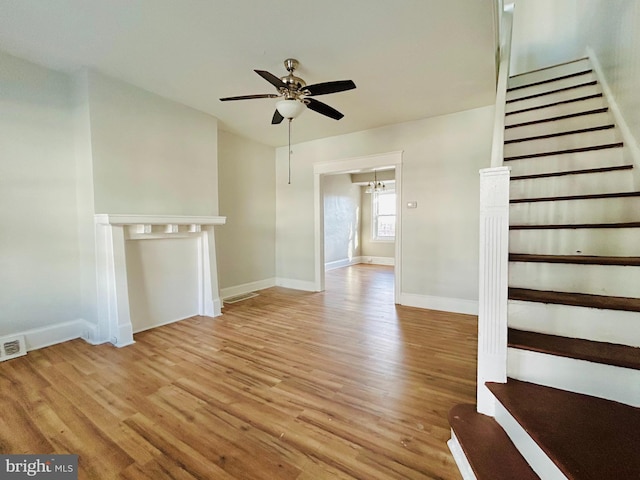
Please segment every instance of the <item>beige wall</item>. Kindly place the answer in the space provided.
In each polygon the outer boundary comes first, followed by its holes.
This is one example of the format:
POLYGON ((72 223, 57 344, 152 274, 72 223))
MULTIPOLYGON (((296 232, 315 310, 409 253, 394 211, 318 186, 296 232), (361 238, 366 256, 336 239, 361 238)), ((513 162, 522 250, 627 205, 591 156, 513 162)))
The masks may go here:
POLYGON ((276 169, 276 277, 312 284, 314 280, 314 202, 313 167, 315 163, 403 150, 402 176, 403 180, 402 202, 403 206, 402 245, 402 291, 408 294, 477 301, 478 245, 478 170, 489 165, 494 106, 487 107, 294 145, 292 159, 292 185, 287 185, 287 148, 277 148, 276 169), (406 209, 406 201, 418 201, 418 209, 406 209))
POLYGON ((361 255, 361 240, 360 236, 361 208, 360 187, 353 184, 349 174, 342 174, 338 175, 323 175, 324 211, 324 231, 325 263, 329 264, 333 262, 348 260, 361 255))
POLYGON ((227 217, 227 224, 216 229, 218 265, 220 286, 223 289, 261 281, 274 282, 275 268, 275 149, 225 131, 220 131, 218 141, 219 151, 218 155, 220 203, 220 214, 227 217))

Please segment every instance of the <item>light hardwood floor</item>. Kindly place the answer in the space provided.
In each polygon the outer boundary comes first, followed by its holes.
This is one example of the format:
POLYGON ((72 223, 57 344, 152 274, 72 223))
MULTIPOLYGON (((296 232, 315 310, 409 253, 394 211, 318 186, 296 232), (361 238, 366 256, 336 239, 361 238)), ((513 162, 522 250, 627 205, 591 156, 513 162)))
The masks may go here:
POLYGON ((362 265, 327 272, 327 292, 309 293, 275 287, 260 292, 258 297, 225 307, 220 318, 195 317, 135 335, 136 344, 120 349, 108 345, 92 346, 78 340, 31 352, 26 356, 0 364, 0 453, 79 453, 79 478, 170 479, 366 479, 457 479, 461 478, 445 443, 449 436, 447 412, 455 403, 475 401, 476 317, 396 306, 393 302, 393 268, 362 265))

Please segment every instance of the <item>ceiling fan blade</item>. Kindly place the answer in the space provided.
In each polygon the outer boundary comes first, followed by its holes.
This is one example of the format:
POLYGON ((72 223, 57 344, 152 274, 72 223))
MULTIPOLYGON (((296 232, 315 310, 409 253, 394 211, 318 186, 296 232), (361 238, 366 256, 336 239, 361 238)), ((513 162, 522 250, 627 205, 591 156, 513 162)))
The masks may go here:
POLYGON ((272 98, 276 98, 280 96, 277 94, 254 94, 256 95, 252 95, 236 96, 220 98, 220 101, 229 101, 242 100, 251 99, 272 98))
POLYGON ((272 120, 271 124, 279 124, 283 121, 284 117, 277 111, 279 110, 275 110, 272 120))
POLYGON ((256 73, 273 85, 278 89, 283 88, 287 88, 286 84, 279 78, 267 71, 261 70, 254 70, 256 73))
POLYGON ((334 81, 315 84, 306 86, 305 90, 309 91, 310 96, 322 95, 340 92, 348 90, 355 89, 356 87, 355 83, 351 80, 342 80, 338 81, 334 81))
POLYGON ((305 103, 307 103, 308 108, 316 112, 329 117, 336 120, 340 120, 344 115, 340 112, 326 104, 312 98, 305 99, 305 103))

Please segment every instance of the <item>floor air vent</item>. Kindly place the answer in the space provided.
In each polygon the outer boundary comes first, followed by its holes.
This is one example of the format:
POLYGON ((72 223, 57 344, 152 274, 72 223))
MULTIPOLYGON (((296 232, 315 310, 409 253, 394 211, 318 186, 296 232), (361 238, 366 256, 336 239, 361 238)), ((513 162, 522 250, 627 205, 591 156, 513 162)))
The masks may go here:
POLYGON ((230 297, 223 299, 224 304, 232 304, 258 296, 258 294, 254 292, 250 292, 248 293, 242 294, 230 297))
POLYGON ((12 337, 6 337, 0 338, 0 361, 4 361, 13 358, 25 355, 27 354, 26 347, 24 336, 16 336, 12 337))

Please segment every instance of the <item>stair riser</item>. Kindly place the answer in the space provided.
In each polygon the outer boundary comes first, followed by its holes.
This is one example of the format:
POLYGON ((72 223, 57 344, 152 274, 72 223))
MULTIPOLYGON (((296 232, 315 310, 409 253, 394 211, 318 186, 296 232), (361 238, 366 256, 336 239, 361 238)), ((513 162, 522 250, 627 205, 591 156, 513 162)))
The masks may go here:
POLYGON ((509 212, 511 225, 533 225, 566 224, 611 223, 640 222, 640 197, 629 197, 627 198, 616 198, 550 201, 512 204, 509 212))
POLYGON ((594 114, 576 117, 572 117, 567 119, 549 122, 545 122, 521 127, 511 128, 505 130, 505 141, 517 139, 528 138, 541 135, 547 135, 561 133, 583 129, 603 126, 608 125, 613 123, 612 115, 608 112, 604 113, 594 114))
POLYGON ((615 229, 568 229, 546 230, 512 230, 509 234, 509 248, 511 252, 546 255, 575 255, 579 254, 601 256, 640 256, 640 228, 617 228, 615 229))
POLYGON ((550 68, 522 74, 509 78, 508 84, 509 88, 525 85, 565 75, 583 71, 591 68, 590 60, 586 58, 575 62, 568 63, 550 68))
POLYGON ((559 264, 531 262, 509 262, 509 287, 576 293, 624 297, 640 297, 640 267, 632 266, 559 264))
POLYGON ((597 80, 592 72, 568 78, 561 79, 550 82, 509 91, 508 92, 506 98, 507 101, 519 99, 521 98, 562 89, 579 85, 597 80))
POLYGON ((634 180, 630 170, 614 171, 541 178, 510 181, 510 199, 536 198, 552 196, 560 192, 564 195, 575 195, 626 192, 634 191, 634 180))
POLYGON ((557 92, 539 96, 534 98, 520 100, 507 103, 505 107, 505 113, 508 113, 524 109, 550 104, 557 102, 569 100, 597 94, 602 92, 601 87, 598 83, 594 85, 586 85, 574 88, 570 90, 557 92))
POLYGON ((515 160, 505 162, 505 165, 511 167, 511 176, 533 174, 551 172, 557 172, 581 169, 596 168, 612 166, 618 166, 624 163, 622 148, 611 148, 609 149, 567 154, 551 155, 549 156, 515 160))
POLYGON ((594 396, 627 404, 636 407, 640 407, 640 371, 631 369, 601 364, 513 348, 508 348, 507 375, 512 378, 570 391, 594 396))
POLYGON ((495 419, 501 426, 510 438, 521 454, 540 478, 546 480, 567 480, 567 478, 549 458, 546 454, 536 443, 501 403, 496 398, 496 410, 495 419))
POLYGON ((504 149, 504 158, 533 154, 562 151, 578 148, 583 148, 619 142, 620 138, 619 134, 615 128, 609 128, 609 129, 576 134, 571 134, 548 138, 505 144, 504 149))
POLYGON ((640 343, 639 313, 634 312, 607 310, 566 305, 550 304, 513 300, 509 300, 508 307, 508 322, 510 328, 554 335, 639 347, 640 343))
MULTIPOLYGON (((528 122, 537 122, 547 119, 593 111, 607 107, 606 103, 603 97, 596 97, 567 103, 562 103, 558 105, 549 105, 555 102, 546 101, 540 104, 544 108, 538 108, 531 110, 518 113, 512 113, 505 116, 505 126, 517 125, 528 122)), ((512 106, 510 112, 517 112, 526 108, 517 108, 512 106)), ((595 113, 591 113, 583 116, 596 115, 595 113)), ((553 122, 543 122, 547 124, 553 122)))

